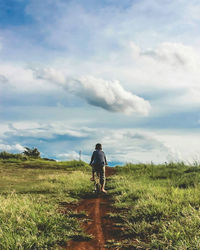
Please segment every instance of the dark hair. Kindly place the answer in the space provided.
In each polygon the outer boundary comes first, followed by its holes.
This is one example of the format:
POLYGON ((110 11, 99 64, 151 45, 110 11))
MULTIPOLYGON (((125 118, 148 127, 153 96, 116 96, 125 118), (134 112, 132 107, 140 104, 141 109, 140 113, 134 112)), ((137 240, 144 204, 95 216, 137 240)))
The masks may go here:
POLYGON ((97 143, 95 147, 96 150, 102 150, 102 145, 99 143, 97 143))

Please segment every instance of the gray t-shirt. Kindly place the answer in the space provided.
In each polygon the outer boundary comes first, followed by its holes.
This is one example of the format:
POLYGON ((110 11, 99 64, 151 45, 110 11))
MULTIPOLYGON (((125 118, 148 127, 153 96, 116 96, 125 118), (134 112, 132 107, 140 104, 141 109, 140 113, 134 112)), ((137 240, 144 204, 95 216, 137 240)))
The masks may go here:
POLYGON ((92 155, 90 163, 90 165, 98 166, 102 166, 107 165, 107 162, 105 154, 102 150, 95 150, 92 155))

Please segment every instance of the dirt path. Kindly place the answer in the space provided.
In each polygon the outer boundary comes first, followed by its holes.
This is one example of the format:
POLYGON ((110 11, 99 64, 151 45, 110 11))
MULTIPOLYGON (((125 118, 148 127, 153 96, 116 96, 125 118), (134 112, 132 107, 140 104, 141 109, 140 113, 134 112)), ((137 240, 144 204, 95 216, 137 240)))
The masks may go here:
MULTIPOLYGON (((89 241, 72 241, 68 242, 66 249, 77 250, 101 250, 105 249, 104 245, 108 239, 114 239, 115 237, 115 232, 113 223, 110 218, 108 218, 107 214, 112 211, 111 202, 106 194, 104 196, 93 198, 84 199, 78 206, 76 210, 77 210, 77 212, 85 211, 88 216, 90 220, 84 223, 83 225, 84 231, 88 234, 89 234, 93 235, 93 239, 89 241)), ((111 168, 107 167, 106 170, 106 177, 107 177, 113 174, 115 170, 111 168)))

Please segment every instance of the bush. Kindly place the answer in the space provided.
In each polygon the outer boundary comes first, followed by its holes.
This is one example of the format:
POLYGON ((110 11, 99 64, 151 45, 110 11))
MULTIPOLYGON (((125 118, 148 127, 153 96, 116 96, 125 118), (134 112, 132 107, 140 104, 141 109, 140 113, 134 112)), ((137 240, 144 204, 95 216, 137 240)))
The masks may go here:
POLYGON ((40 153, 37 148, 33 148, 31 149, 27 147, 25 147, 25 149, 23 153, 25 155, 29 157, 38 158, 40 158, 40 153))
POLYGON ((22 154, 17 154, 9 153, 5 151, 1 152, 0 153, 0 159, 14 159, 23 160, 27 158, 22 154))

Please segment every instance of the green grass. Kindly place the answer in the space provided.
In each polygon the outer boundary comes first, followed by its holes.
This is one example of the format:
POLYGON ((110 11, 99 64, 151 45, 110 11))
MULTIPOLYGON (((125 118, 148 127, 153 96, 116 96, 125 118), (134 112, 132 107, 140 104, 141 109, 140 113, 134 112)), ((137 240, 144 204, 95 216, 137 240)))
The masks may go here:
MULTIPOLYGON (((145 164, 128 164, 122 167, 116 167, 116 173, 106 184, 117 212, 110 215, 116 223, 116 227, 122 229, 119 236, 119 241, 108 241, 106 246, 116 248, 129 249, 200 249, 200 166, 197 164, 193 166, 188 166, 183 163, 172 163, 163 165, 145 164)), ((78 214, 67 208, 67 204, 76 202, 91 193, 93 183, 89 182, 91 169, 86 163, 77 161, 65 162, 56 162, 39 159, 27 159, 10 158, 10 159, 0 159, 0 249, 55 249, 65 245, 69 239, 90 239, 80 228, 80 220, 87 220, 87 216, 83 212, 78 214)))
POLYGON ((1 223, 0 232, 0 249, 53 249, 57 246, 65 245, 67 240, 75 237, 88 238, 80 228, 80 223, 77 218, 73 217, 67 209, 66 204, 76 202, 87 194, 91 192, 92 188, 89 180, 91 168, 83 162, 76 161, 66 162, 55 162, 40 160, 30 160, 22 161, 18 159, 0 160, 0 219, 1 223))
POLYGON ((174 164, 173 163, 166 165, 140 164, 136 165, 128 164, 123 167, 117 167, 117 175, 113 176, 110 182, 110 190, 115 202, 115 207, 119 208, 119 213, 112 215, 124 230, 122 230, 121 236, 123 240, 119 243, 122 249, 129 249, 130 247, 150 249, 200 249, 200 170, 199 166, 192 167, 181 163, 174 164))

